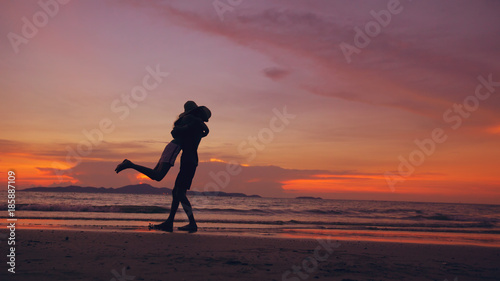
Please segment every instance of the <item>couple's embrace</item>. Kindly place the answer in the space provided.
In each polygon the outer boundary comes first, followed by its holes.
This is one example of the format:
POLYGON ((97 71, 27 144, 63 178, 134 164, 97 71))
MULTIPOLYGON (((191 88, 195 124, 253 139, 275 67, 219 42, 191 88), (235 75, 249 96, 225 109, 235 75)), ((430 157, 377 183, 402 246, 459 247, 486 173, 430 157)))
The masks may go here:
POLYGON ((126 159, 115 168, 116 173, 129 168, 139 171, 153 180, 161 181, 165 176, 173 165, 178 155, 182 149, 180 164, 180 170, 175 181, 174 187, 172 191, 172 202, 169 216, 166 221, 157 225, 152 225, 154 229, 172 232, 174 219, 176 213, 180 202, 189 219, 189 224, 177 229, 192 232, 197 231, 197 225, 192 211, 192 207, 186 195, 191 186, 192 182, 198 163, 198 158, 197 149, 202 138, 208 135, 209 130, 205 123, 211 116, 210 110, 204 106, 198 106, 194 101, 187 101, 184 105, 184 112, 179 115, 178 119, 174 122, 174 126, 171 132, 173 140, 167 144, 163 152, 159 161, 154 169, 138 165, 127 159, 126 159))

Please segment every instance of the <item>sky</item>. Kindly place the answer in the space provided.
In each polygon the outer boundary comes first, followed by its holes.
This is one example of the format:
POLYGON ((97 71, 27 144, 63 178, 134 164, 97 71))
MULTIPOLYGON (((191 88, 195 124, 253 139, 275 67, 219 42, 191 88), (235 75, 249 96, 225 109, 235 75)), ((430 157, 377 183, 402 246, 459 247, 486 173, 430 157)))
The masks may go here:
POLYGON ((237 192, 272 197, 316 196, 333 199, 386 200, 500 204, 500 36, 500 2, 489 0, 467 1, 418 1, 404 0, 358 1, 300 0, 112 1, 42 1, 2 1, 0 12, 0 91, 2 99, 0 106, 0 184, 7 186, 7 172, 15 171, 17 189, 39 186, 81 186, 114 187, 142 183, 172 188, 179 166, 178 162, 162 182, 152 181, 130 169, 116 175, 113 168, 125 158, 153 168, 171 137, 170 131, 186 100, 209 107, 213 115, 208 124, 211 133, 202 140, 199 149, 200 162, 191 190, 237 192))

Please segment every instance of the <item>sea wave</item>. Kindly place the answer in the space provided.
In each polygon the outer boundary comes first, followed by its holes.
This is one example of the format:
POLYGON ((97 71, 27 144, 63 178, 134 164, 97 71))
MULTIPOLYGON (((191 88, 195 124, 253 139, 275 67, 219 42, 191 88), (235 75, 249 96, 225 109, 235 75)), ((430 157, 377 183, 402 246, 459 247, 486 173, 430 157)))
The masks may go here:
POLYGON ((102 206, 80 205, 54 204, 16 204, 16 209, 20 211, 42 211, 65 212, 98 212, 121 213, 164 213, 169 211, 169 209, 161 207, 155 206, 146 206, 124 205, 110 205, 102 206))
MULTIPOLYGON (((256 226, 273 229, 276 228, 316 229, 331 230, 360 230, 383 231, 433 232, 470 233, 500 234, 500 229, 489 225, 480 223, 468 224, 452 223, 448 224, 428 223, 397 223, 393 222, 383 223, 355 222, 339 222, 317 221, 295 220, 268 220, 234 219, 204 218, 198 218, 196 222, 207 224, 212 227, 218 227, 233 226, 237 228, 256 226)), ((49 219, 52 225, 56 221, 71 223, 78 225, 91 225, 96 223, 109 221, 110 225, 114 225, 119 221, 133 225, 155 221, 160 222, 164 219, 135 219, 120 217, 73 217, 69 216, 61 217, 55 216, 50 218, 37 216, 26 216, 25 218, 31 224, 37 224, 49 219)), ((100 223, 96 225, 105 225, 100 223)))
MULTIPOLYGON (((248 217, 265 217, 264 221, 269 221, 283 218, 281 224, 290 223, 301 224, 302 219, 308 224, 312 224, 316 223, 320 225, 337 224, 341 224, 348 220, 354 224, 358 222, 362 225, 373 227, 386 226, 382 224, 389 220, 392 223, 402 223, 407 226, 411 225, 417 227, 441 227, 445 226, 454 227, 477 227, 492 228, 499 224, 498 218, 494 217, 467 215, 459 215, 452 213, 435 212, 412 209, 388 209, 384 212, 369 214, 362 209, 354 211, 350 209, 343 211, 336 209, 302 208, 237 208, 231 207, 225 208, 203 207, 193 208, 197 212, 207 215, 239 215, 243 218, 248 217), (372 225, 368 225, 370 221, 375 223, 372 225)), ((15 208, 19 211, 50 212, 111 213, 163 214, 171 210, 167 207, 145 205, 147 206, 133 205, 109 205, 97 206, 86 204, 17 204, 15 208)), ((280 221, 276 220, 273 224, 280 224, 280 221)), ((2 208, 7 209, 7 205, 1 205, 2 208)))

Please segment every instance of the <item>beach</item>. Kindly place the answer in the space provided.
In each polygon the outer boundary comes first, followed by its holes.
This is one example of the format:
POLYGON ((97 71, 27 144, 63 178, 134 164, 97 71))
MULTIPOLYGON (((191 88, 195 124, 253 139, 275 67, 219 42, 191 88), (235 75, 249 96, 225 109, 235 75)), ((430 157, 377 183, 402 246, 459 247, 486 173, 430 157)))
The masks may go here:
POLYGON ((500 0, 451 1, 345 0, 286 1, 282 0, 163 0, 135 1, 3 0, 0 12, 0 29, 4 35, 0 50, 0 91, 3 99, 0 114, 0 207, 3 215, 0 224, 0 280, 58 281, 89 280, 119 281, 162 280, 389 281, 411 280, 450 281, 485 280, 500 281, 500 41, 500 0))
MULTIPOLYGON (((9 273, 5 265, 0 276, 2 280, 346 280, 458 280, 497 280, 500 275, 498 264, 500 257, 500 248, 465 245, 451 245, 360 241, 336 239, 297 239, 241 235, 209 234, 201 232, 191 234, 179 232, 167 233, 154 231, 33 229, 18 229, 16 236, 16 263, 15 274, 9 273)), ((7 251, 6 243, 2 243, 3 253, 7 251)))

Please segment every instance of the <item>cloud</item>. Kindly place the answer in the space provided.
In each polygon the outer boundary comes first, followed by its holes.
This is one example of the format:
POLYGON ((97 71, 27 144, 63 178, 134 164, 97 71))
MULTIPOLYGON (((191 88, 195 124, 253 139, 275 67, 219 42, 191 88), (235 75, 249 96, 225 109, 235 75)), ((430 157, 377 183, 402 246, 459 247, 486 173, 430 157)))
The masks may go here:
POLYGON ((0 151, 2 151, 2 153, 13 153, 22 151, 23 152, 34 151, 33 146, 35 145, 25 142, 21 141, 4 139, 0 139, 0 151))
MULTIPOLYGON (((321 9, 328 9, 336 5, 326 1, 318 3, 318 11, 291 4, 283 8, 271 8, 263 4, 256 4, 236 12, 237 16, 231 17, 231 22, 222 23, 212 15, 196 12, 187 8, 181 9, 166 5, 157 5, 155 12, 172 23, 214 36, 224 37, 235 44, 254 49, 278 61, 284 61, 300 70, 303 76, 295 80, 296 86, 319 95, 403 110, 435 119, 441 119, 444 109, 454 103, 459 103, 468 95, 473 93, 477 76, 500 71, 499 67, 491 63, 492 56, 498 58, 498 54, 492 52, 491 45, 500 46, 498 18, 489 13, 478 24, 470 14, 471 7, 486 11, 490 10, 488 2, 473 3, 463 2, 454 8, 458 14, 465 13, 466 17, 461 20, 448 14, 448 21, 444 22, 430 16, 428 6, 445 5, 428 2, 411 6, 409 2, 400 15, 394 15, 390 24, 353 58, 353 63, 347 63, 339 45, 343 41, 354 45, 355 27, 361 27, 373 18, 370 14, 370 7, 385 8, 387 1, 376 2, 365 7, 366 13, 359 12, 359 7, 339 5, 332 15, 321 13, 321 9), (429 23, 415 24, 413 20, 427 18, 429 23), (353 18, 349 20, 342 14, 350 14, 353 18), (483 36, 473 36, 474 29, 483 36), (469 41, 472 36, 476 42, 473 46, 469 41), (474 49, 475 55, 471 55, 469 49, 474 49), (463 34, 456 30, 467 30, 463 34)), ((500 107, 500 101, 494 100, 482 105, 482 113, 477 114, 487 125, 491 122, 488 116, 500 107)), ((286 76, 282 69, 271 68, 264 70, 264 74, 275 81, 286 76)))
POLYGON ((268 67, 270 68, 265 68, 263 71, 265 76, 273 80, 279 80, 289 75, 290 73, 289 71, 281 68, 275 67, 268 67))

